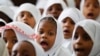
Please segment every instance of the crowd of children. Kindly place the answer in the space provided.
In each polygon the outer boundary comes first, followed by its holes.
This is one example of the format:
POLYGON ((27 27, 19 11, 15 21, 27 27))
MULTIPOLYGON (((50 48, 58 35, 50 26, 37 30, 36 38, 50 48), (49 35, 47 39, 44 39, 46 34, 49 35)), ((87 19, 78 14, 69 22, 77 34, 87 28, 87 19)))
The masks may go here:
POLYGON ((30 3, 24 3, 19 6, 11 5, 11 1, 9 0, 10 3, 6 4, 5 3, 1 4, 0 5, 0 56, 100 56, 100 42, 99 44, 100 36, 100 0, 38 0, 36 4, 37 5, 30 3))

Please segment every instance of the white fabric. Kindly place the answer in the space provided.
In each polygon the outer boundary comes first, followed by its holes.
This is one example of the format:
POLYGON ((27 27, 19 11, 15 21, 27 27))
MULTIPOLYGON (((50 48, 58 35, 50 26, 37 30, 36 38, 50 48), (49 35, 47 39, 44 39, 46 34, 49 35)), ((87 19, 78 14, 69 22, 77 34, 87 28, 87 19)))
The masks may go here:
POLYGON ((7 24, 4 20, 0 18, 0 22, 4 22, 2 23, 7 24))
MULTIPOLYGON (((83 9, 85 2, 85 0, 81 0, 80 6, 80 10, 83 15, 83 9)), ((100 12, 99 15, 96 19, 97 22, 100 22, 100 12)), ((99 2, 99 8, 100 6, 100 0, 98 0, 99 2)))
POLYGON ((80 22, 78 21, 84 20, 84 17, 81 13, 77 8, 66 8, 68 9, 64 9, 60 15, 58 19, 58 22, 62 23, 62 19, 63 21, 66 17, 70 17, 74 22, 75 23, 80 22))
POLYGON ((75 7, 75 3, 74 0, 66 0, 68 4, 68 7, 75 7))
POLYGON ((36 6, 38 9, 41 8, 43 8, 44 10, 46 3, 47 5, 48 0, 38 0, 36 6))
MULTIPOLYGON (((54 44, 50 50, 46 51, 46 55, 47 54, 46 56, 48 56, 48 55, 51 56, 70 56, 70 52, 67 50, 62 48, 64 47, 60 46, 62 45, 64 38, 62 37, 64 37, 62 29, 61 31, 62 27, 61 26, 58 22, 57 24, 57 32, 54 44)), ((53 16, 52 16, 49 15, 44 17, 52 17, 55 21, 56 22, 57 22, 53 16)), ((39 24, 36 25, 38 25, 37 27, 38 29, 39 24)), ((36 32, 38 30, 37 28, 36 32)), ((43 19, 43 18, 42 17, 42 19, 43 19)))
POLYGON ((0 39, 0 56, 9 56, 9 54, 4 41, 1 37, 0 39))
POLYGON ((16 21, 18 14, 22 12, 23 11, 27 11, 31 13, 35 19, 36 23, 40 20, 41 16, 41 14, 39 10, 35 7, 36 6, 30 3, 25 3, 21 5, 16 12, 14 17, 14 21, 16 21))
POLYGON ((34 36, 34 32, 32 28, 24 23, 20 22, 13 22, 11 23, 10 23, 5 26, 1 28, 0 29, 0 30, 2 33, 1 37, 2 36, 3 38, 3 32, 7 29, 13 29, 16 34, 17 38, 19 41, 25 39, 29 39, 26 37, 33 38, 34 36))
POLYGON ((43 14, 43 16, 46 16, 47 10, 48 8, 54 4, 61 4, 61 5, 63 9, 67 8, 66 3, 65 5, 64 1, 60 0, 49 0, 45 7, 43 14))
POLYGON ((5 6, 0 6, 0 11, 7 15, 12 21, 13 19, 14 13, 12 9, 9 8, 11 7, 5 6))
POLYGON ((14 5, 11 0, 0 0, 0 7, 1 5, 6 6, 14 6, 14 5))
MULTIPOLYGON (((99 45, 100 37, 100 30, 99 32, 100 28, 100 24, 98 22, 88 19, 87 20, 81 21, 75 25, 75 28, 73 33, 73 37, 74 39, 74 35, 76 30, 79 26, 83 28, 88 34, 91 38, 93 42, 93 47, 89 55, 90 56, 100 56, 100 43, 99 45)), ((75 56, 75 54, 72 55, 75 56)))

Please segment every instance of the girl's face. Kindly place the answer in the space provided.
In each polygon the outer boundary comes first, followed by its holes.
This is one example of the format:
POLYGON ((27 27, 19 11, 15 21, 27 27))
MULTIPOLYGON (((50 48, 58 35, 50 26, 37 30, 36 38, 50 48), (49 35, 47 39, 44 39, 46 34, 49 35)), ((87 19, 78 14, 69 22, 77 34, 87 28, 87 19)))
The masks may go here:
POLYGON ((4 31, 3 36, 4 39, 6 43, 6 45, 8 49, 10 56, 11 54, 11 52, 14 45, 17 41, 17 38, 15 33, 12 29, 8 29, 4 31))
POLYGON ((33 45, 27 42, 21 41, 23 42, 19 42, 15 44, 12 50, 12 55, 10 56, 36 56, 34 47, 32 46, 33 45))
POLYGON ((90 36, 85 32, 83 28, 79 27, 78 27, 74 36, 73 41, 73 45, 74 51, 76 55, 77 56, 88 56, 92 48, 93 44, 93 42, 90 36))
POLYGON ((34 27, 36 23, 34 16, 33 17, 31 13, 26 11, 22 11, 17 17, 17 21, 19 21, 25 23, 33 28, 34 28, 34 27))
POLYGON ((47 9, 47 13, 45 14, 50 14, 53 15, 57 20, 59 16, 63 9, 61 5, 62 4, 54 4, 47 9))
POLYGON ((42 23, 39 24, 38 31, 38 35, 41 36, 37 38, 37 42, 41 45, 44 50, 47 51, 52 47, 55 41, 56 35, 56 30, 57 30, 56 26, 52 23, 51 23, 48 21, 44 21, 46 20, 40 22, 42 23))
POLYGON ((66 18, 63 20, 62 19, 63 29, 64 38, 67 39, 72 37, 72 35, 75 23, 71 20, 72 19, 68 17, 66 18))
POLYGON ((85 3, 83 7, 83 13, 86 18, 96 20, 96 19, 98 16, 100 12, 100 8, 98 0, 85 0, 85 3))

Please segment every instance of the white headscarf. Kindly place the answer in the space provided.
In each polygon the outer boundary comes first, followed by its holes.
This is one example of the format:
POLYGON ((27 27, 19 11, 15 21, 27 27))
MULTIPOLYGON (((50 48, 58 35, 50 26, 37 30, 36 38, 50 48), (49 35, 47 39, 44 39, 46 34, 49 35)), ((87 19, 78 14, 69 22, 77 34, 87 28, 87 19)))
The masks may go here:
MULTIPOLYGON (((83 15, 83 9, 85 2, 85 0, 81 0, 80 6, 80 10, 83 15)), ((96 20, 98 22, 100 22, 100 12, 99 15, 96 20)), ((100 6, 100 0, 98 0, 99 4, 99 8, 100 6)))
POLYGON ((3 38, 3 34, 6 29, 13 29, 17 37, 17 38, 19 41, 23 39, 29 39, 26 37, 33 38, 35 35, 33 29, 29 26, 24 23, 20 22, 12 22, 8 24, 7 24, 3 27, 0 28, 0 30, 2 33, 1 37, 2 36, 3 38), (22 39, 22 37, 23 37, 23 38, 22 39))
POLYGON ((6 6, 14 6, 13 2, 10 0, 0 0, 0 7, 1 5, 6 6))
POLYGON ((35 19, 36 23, 40 20, 41 14, 39 10, 35 7, 36 6, 30 3, 25 3, 21 5, 20 6, 16 12, 14 17, 14 21, 16 21, 17 17, 19 14, 20 13, 23 11, 27 11, 31 13, 35 19))
POLYGON ((0 11, 4 13, 12 20, 13 20, 14 13, 12 9, 10 7, 4 6, 0 6, 0 11))
MULTIPOLYGON (((99 44, 100 38, 100 30, 99 32, 100 28, 100 24, 98 22, 88 19, 87 20, 81 21, 80 22, 76 24, 73 34, 73 39, 74 37, 74 35, 76 30, 79 26, 83 28, 88 34, 91 38, 93 42, 93 46, 91 51, 89 55, 90 56, 100 56, 100 42, 99 44)), ((74 53, 74 55, 75 55, 75 54, 74 53)))
POLYGON ((78 21, 84 20, 84 17, 81 13, 77 8, 68 8, 64 10, 63 10, 58 19, 58 22, 62 23, 62 19, 63 21, 66 17, 70 17, 74 22, 75 23, 80 22, 78 21))
POLYGON ((4 41, 1 37, 0 39, 0 56, 9 56, 9 54, 4 41))
POLYGON ((68 4, 68 7, 75 7, 75 3, 74 0, 66 0, 68 4))
POLYGON ((65 5, 64 1, 60 0, 49 0, 45 7, 43 14, 44 17, 45 15, 46 17, 47 9, 54 4, 61 4, 61 5, 64 11, 65 8, 67 8, 66 3, 65 5))
MULTIPOLYGON (((61 46, 63 42, 64 39, 63 37, 65 36, 63 35, 63 31, 61 30, 62 29, 61 25, 59 23, 58 24, 54 17, 50 15, 45 16, 45 17, 52 17, 55 21, 57 23, 57 33, 56 33, 56 38, 55 38, 55 41, 53 45, 52 48, 47 51, 46 52, 47 55, 49 55, 49 56, 58 56, 58 54, 60 54, 60 56, 63 56, 67 54, 68 55, 68 53, 63 51, 63 50, 62 53, 59 53, 59 51, 62 51, 58 49, 61 49, 62 46, 61 46), (62 54, 63 53, 63 54, 62 54), (66 54, 65 53, 66 53, 66 54)), ((37 30, 36 31, 38 30, 38 26, 39 26, 39 24, 37 24, 37 30)), ((43 19, 44 17, 42 19, 43 19)), ((40 22, 41 22, 41 21, 40 22)))

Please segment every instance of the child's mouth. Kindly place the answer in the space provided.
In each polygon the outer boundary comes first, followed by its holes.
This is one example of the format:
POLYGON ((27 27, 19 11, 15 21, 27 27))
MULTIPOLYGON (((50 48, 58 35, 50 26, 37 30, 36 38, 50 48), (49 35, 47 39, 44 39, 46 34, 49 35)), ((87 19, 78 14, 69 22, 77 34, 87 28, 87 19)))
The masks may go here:
POLYGON ((74 50, 76 54, 80 55, 84 55, 84 49, 82 48, 75 48, 74 50))
POLYGON ((89 19, 93 19, 94 15, 93 13, 88 13, 87 15, 89 19))
POLYGON ((48 43, 46 41, 42 41, 40 44, 44 49, 48 47, 48 43))
POLYGON ((70 34, 70 31, 66 29, 66 30, 63 31, 65 35, 66 34, 70 34))

